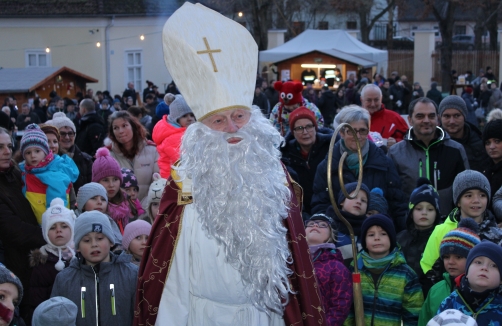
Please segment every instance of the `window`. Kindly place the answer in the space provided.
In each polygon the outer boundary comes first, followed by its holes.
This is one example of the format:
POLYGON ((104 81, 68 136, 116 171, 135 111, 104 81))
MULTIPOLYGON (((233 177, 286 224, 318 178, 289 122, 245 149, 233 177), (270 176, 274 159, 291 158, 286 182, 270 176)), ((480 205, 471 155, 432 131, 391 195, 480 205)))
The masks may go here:
POLYGON ((130 50, 125 52, 126 56, 126 73, 127 79, 125 82, 126 85, 129 82, 133 82, 135 90, 141 90, 143 85, 142 80, 142 64, 143 66, 142 57, 142 50, 130 50))
POLYGON ((454 35, 462 35, 466 34, 466 26, 464 25, 455 25, 454 28, 454 35))
POLYGON ((305 22, 303 21, 296 21, 298 22, 293 22, 293 27, 292 25, 293 32, 295 36, 300 34, 301 33, 305 30, 305 22))
POLYGON ((327 21, 319 21, 318 24, 318 29, 321 30, 328 30, 329 24, 327 21))
POLYGON ((358 29, 357 28, 357 22, 355 21, 347 21, 346 24, 347 29, 352 30, 358 29))
POLYGON ((45 50, 41 49, 33 49, 31 50, 26 50, 25 53, 25 63, 26 67, 51 67, 51 58, 50 53, 46 53, 45 50))

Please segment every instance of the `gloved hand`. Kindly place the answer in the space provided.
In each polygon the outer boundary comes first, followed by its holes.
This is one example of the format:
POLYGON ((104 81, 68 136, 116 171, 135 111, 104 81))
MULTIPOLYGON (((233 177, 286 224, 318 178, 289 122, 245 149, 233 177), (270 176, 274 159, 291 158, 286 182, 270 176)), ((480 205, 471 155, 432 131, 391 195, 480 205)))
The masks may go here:
POLYGON ((390 100, 393 100, 393 95, 389 95, 390 100))
POLYGON ((397 106, 400 107, 402 106, 402 103, 399 99, 396 103, 397 106))

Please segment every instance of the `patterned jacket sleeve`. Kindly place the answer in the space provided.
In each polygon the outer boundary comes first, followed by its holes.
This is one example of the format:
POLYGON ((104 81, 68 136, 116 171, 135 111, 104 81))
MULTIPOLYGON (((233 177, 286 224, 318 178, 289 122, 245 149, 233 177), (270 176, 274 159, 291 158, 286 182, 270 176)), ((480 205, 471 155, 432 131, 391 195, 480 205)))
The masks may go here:
POLYGON ((416 326, 418 321, 419 314, 423 304, 424 300, 422 291, 421 286, 419 282, 418 276, 409 267, 408 277, 407 275, 408 281, 405 287, 403 297, 403 304, 402 302, 403 310, 402 317, 404 326, 416 326))
POLYGON ((340 262, 337 263, 332 271, 331 278, 332 283, 331 290, 331 294, 329 300, 329 306, 325 308, 328 325, 339 326, 343 325, 351 309, 353 301, 353 286, 351 272, 340 262))

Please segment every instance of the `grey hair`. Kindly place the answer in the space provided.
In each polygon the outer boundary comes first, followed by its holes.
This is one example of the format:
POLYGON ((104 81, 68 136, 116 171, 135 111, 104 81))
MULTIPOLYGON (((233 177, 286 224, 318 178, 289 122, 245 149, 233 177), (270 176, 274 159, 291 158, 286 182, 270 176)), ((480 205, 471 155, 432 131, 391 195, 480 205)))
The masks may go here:
POLYGON ((491 110, 488 115, 486 119, 487 121, 487 123, 493 120, 502 119, 502 110, 497 108, 492 110, 491 110))
POLYGON ((365 94, 367 91, 372 89, 377 91, 379 94, 380 98, 382 98, 382 94, 381 90, 377 85, 373 84, 366 84, 362 89, 361 94, 361 98, 364 98, 365 94))
POLYGON ((369 112, 365 109, 359 106, 355 105, 350 105, 342 108, 342 110, 336 115, 335 120, 336 124, 349 123, 349 124, 355 122, 363 120, 366 124, 369 129, 370 121, 370 116, 369 112))
POLYGON ((166 94, 165 94, 164 98, 164 102, 168 105, 170 105, 175 99, 176 98, 175 95, 171 94, 172 93, 168 93, 166 94))

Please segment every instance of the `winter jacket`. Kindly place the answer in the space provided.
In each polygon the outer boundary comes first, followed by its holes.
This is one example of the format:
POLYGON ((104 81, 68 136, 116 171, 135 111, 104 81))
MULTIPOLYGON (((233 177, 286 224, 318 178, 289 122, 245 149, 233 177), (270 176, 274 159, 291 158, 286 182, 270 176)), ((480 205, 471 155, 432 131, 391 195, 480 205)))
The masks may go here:
MULTIPOLYGON (((284 136, 290 131, 289 124, 289 119, 290 113, 284 110, 282 102, 278 102, 274 107, 270 115, 270 120, 274 127, 284 136)), ((304 99, 301 105, 312 111, 316 117, 318 128, 322 128, 324 125, 324 119, 316 105, 307 101, 308 100, 304 99)))
POLYGON ((329 91, 323 91, 323 92, 317 102, 317 106, 319 109, 324 119, 324 122, 327 127, 331 126, 333 122, 335 115, 336 115, 335 110, 335 101, 336 103, 335 95, 332 91, 328 90, 329 91))
POLYGON ((485 90, 487 91, 480 91, 478 97, 478 99, 479 107, 485 109, 485 116, 488 112, 487 111, 491 97, 492 94, 490 90, 485 90))
POLYGON ((476 108, 475 101, 473 95, 466 92, 465 91, 463 95, 462 93, 462 98, 463 98, 465 103, 466 103, 467 110, 468 112, 467 117, 465 117, 466 122, 468 122, 475 126, 478 125, 477 116, 476 118, 475 112, 476 108))
MULTIPOLYGON (((401 249, 406 260, 408 265, 413 269, 419 278, 419 279, 423 276, 423 272, 421 267, 420 262, 428 241, 435 228, 436 223, 434 225, 425 230, 420 230, 416 229, 414 225, 410 227, 409 224, 406 230, 401 231, 397 236, 397 241, 401 247, 401 249)), ((440 216, 436 216, 436 221, 440 220, 440 216)), ((409 220, 413 220, 413 217, 407 219, 409 220)))
POLYGON ((27 169, 23 161, 19 166, 22 172, 23 186, 22 190, 26 197, 29 201, 39 224, 41 225, 42 219, 42 215, 50 205, 51 201, 56 198, 61 198, 67 208, 70 208, 69 194, 71 189, 72 183, 76 181, 80 172, 73 160, 66 155, 60 156, 53 153, 53 160, 44 166, 35 168, 27 169))
POLYGON ((420 85, 418 89, 413 88, 412 93, 412 100, 414 100, 424 96, 425 95, 423 90, 421 86, 420 85))
POLYGON ((390 92, 388 88, 380 87, 382 94, 382 104, 389 110, 393 110, 393 104, 391 99, 390 98, 390 92))
POLYGON ((95 326, 118 325, 124 326, 132 325, 133 320, 135 293, 138 274, 138 267, 131 263, 131 256, 124 253, 117 255, 110 253, 111 257, 110 262, 103 262, 93 267, 85 264, 82 257, 72 259, 69 267, 60 272, 57 276, 52 290, 51 297, 60 296, 66 297, 77 305, 78 309, 76 324, 78 326, 91 325, 95 326), (84 314, 81 307, 85 307, 84 314), (110 290, 113 284, 114 290, 110 290), (85 287, 85 293, 81 290, 85 287))
POLYGON ((317 278, 327 320, 327 325, 334 326, 339 326, 343 324, 349 313, 353 300, 352 276, 349 270, 343 265, 341 253, 337 250, 330 250, 322 248, 313 254, 313 261, 315 272, 317 278))
POLYGON ((73 184, 73 188, 76 195, 80 187, 86 184, 91 182, 92 178, 92 168, 93 160, 91 156, 83 152, 75 145, 73 145, 68 152, 67 155, 71 157, 76 165, 79 171, 79 175, 77 180, 73 184))
POLYGON ((397 168, 406 198, 409 198, 416 185, 418 177, 425 177, 429 179, 434 187, 438 190, 440 197, 440 201, 441 215, 447 215, 453 208, 453 197, 452 184, 457 174, 469 168, 468 160, 462 145, 450 139, 450 136, 437 126, 436 137, 427 147, 422 141, 417 141, 411 127, 404 140, 390 147, 388 155, 392 160, 397 168))
POLYGON ((476 126, 471 124, 466 121, 464 125, 464 134, 462 138, 450 138, 459 143, 463 146, 467 156, 469 163, 470 169, 475 170, 481 172, 490 164, 491 159, 486 152, 482 138, 482 134, 476 126))
MULTIPOLYGON (((420 264, 424 273, 427 273, 432 267, 435 262, 440 256, 439 249, 440 251, 440 244, 446 234, 450 231, 456 228, 460 219, 460 210, 456 207, 447 217, 443 224, 437 225, 429 238, 422 257, 420 264)), ((488 240, 500 245, 502 244, 502 230, 499 229, 495 221, 495 216, 488 210, 486 210, 484 220, 478 224, 479 230, 479 236, 481 240, 488 240)))
POLYGON ((491 197, 493 201, 493 199, 495 194, 502 186, 502 161, 496 164, 493 163, 493 160, 489 160, 491 161, 487 166, 483 172, 483 173, 490 183, 491 193, 491 197))
POLYGON ((454 291, 454 283, 452 279, 448 273, 443 273, 443 280, 435 284, 430 290, 420 312, 418 326, 426 326, 429 321, 437 314, 438 309, 443 301, 454 291))
POLYGON ((21 131, 25 129, 28 125, 33 123, 38 124, 40 124, 41 123, 39 118, 37 114, 33 112, 31 112, 27 115, 19 114, 16 121, 16 127, 17 125, 19 131, 21 131), (30 119, 29 121, 25 121, 25 120, 28 116, 30 119))
POLYGON ((457 289, 448 296, 441 304, 437 312, 438 313, 448 309, 453 309, 458 310, 464 314, 473 317, 479 326, 495 326, 500 325, 502 318, 502 297, 501 290, 492 292, 487 298, 480 303, 478 310, 474 312, 457 289))
MULTIPOLYGON (((52 253, 48 252, 47 255, 43 254, 40 249, 36 249, 31 252, 29 259, 31 268, 33 268, 31 276, 29 289, 30 295, 30 300, 29 304, 31 307, 31 315, 36 307, 44 301, 50 299, 52 290, 56 277, 59 271, 54 267, 60 258, 52 253)), ((68 267, 70 262, 63 259, 66 268, 68 267)))
POLYGON ((261 92, 257 95, 255 94, 253 98, 252 104, 258 106, 265 117, 268 118, 269 116, 270 109, 268 99, 266 95, 261 92))
POLYGON ((101 109, 100 108, 97 112, 97 115, 103 119, 105 127, 105 131, 108 132, 109 126, 109 116, 115 111, 112 111, 113 106, 112 106, 105 110, 101 109))
POLYGON ((489 99, 487 108, 486 113, 487 114, 492 110, 496 108, 502 108, 502 92, 500 89, 496 88, 491 90, 491 94, 490 99, 489 99))
MULTIPOLYGON (((396 257, 392 260, 384 271, 378 276, 378 280, 375 283, 372 273, 363 265, 361 255, 359 253, 357 262, 360 269, 362 293, 365 318, 365 325, 378 326, 407 326, 416 325, 418 320, 418 316, 423 303, 423 296, 419 281, 417 276, 407 264, 401 253, 398 250, 396 257)), ((355 326, 354 313, 352 310, 344 324, 345 326, 355 326)))
MULTIPOLYGON (((10 270, 21 280, 24 289, 28 289, 31 275, 31 270, 29 264, 28 256, 31 250, 38 248, 46 244, 40 227, 28 201, 22 192, 22 184, 21 173, 15 165, 4 171, 0 172, 0 240, 2 243, 4 251, 5 265, 10 270)), ((28 309, 29 295, 29 291, 25 290, 21 306, 23 312, 28 309)))
POLYGON ((96 151, 103 145, 103 140, 105 139, 107 132, 104 120, 97 114, 94 112, 85 114, 80 120, 76 136, 75 143, 79 148, 82 151, 90 155, 90 156, 94 156, 96 151))
POLYGON ((382 105, 382 109, 371 114, 371 121, 370 130, 379 133, 385 139, 392 137, 396 139, 396 142, 400 142, 404 137, 409 127, 405 120, 397 113, 393 111, 387 109, 382 105))
POLYGON ((426 97, 432 100, 439 106, 443 98, 441 93, 437 88, 436 89, 437 85, 431 85, 431 89, 426 93, 426 97))
POLYGON ((286 145, 281 148, 282 154, 282 160, 286 166, 288 166, 293 169, 298 177, 297 181, 303 189, 303 211, 310 214, 311 210, 311 202, 315 177, 318 165, 324 160, 329 150, 329 147, 333 131, 327 128, 324 128, 316 132, 316 141, 309 153, 306 159, 301 155, 300 148, 298 143, 291 133, 286 137, 286 145))
MULTIPOLYGON (((366 162, 363 168, 363 183, 370 189, 377 187, 381 188, 389 205, 391 213, 389 215, 398 219, 406 217, 407 207, 407 199, 401 189, 401 183, 394 164, 389 158, 385 156, 384 152, 372 142, 368 140, 369 144, 369 148, 366 162)), ((311 209, 312 214, 319 213, 325 213, 328 207, 331 205, 327 188, 327 157, 318 166, 314 182, 311 209)), ((332 181, 333 193, 337 196, 341 188, 338 179, 338 164, 341 157, 341 153, 340 149, 341 143, 339 140, 333 148, 332 171, 332 181)), ((343 179, 345 184, 358 181, 356 176, 345 163, 343 169, 343 179)), ((402 230, 404 227, 404 220, 400 224, 402 230)))
POLYGON ((158 162, 161 177, 167 179, 170 175, 171 166, 178 160, 180 155, 179 151, 182 137, 186 131, 186 127, 178 127, 173 125, 166 119, 169 117, 165 114, 161 121, 158 122, 153 131, 153 140, 156 144, 159 155, 158 162))
POLYGON ((153 181, 152 174, 159 171, 159 167, 157 162, 159 157, 159 154, 154 143, 149 141, 143 140, 140 145, 138 153, 133 160, 128 159, 121 153, 119 148, 113 142, 110 149, 110 155, 117 160, 121 168, 128 168, 133 170, 138 181, 139 191, 137 198, 141 201, 147 196, 149 187, 153 181))
POLYGON ((492 210, 494 213, 497 220, 498 221, 502 220, 502 187, 500 188, 499 188, 495 194, 492 199, 492 210))
POLYGON ((390 86, 389 91, 390 96, 392 96, 393 109, 397 112, 402 112, 407 111, 408 108, 404 108, 405 94, 409 93, 408 92, 408 88, 407 90, 404 86, 398 86, 396 82, 394 84, 390 86))

